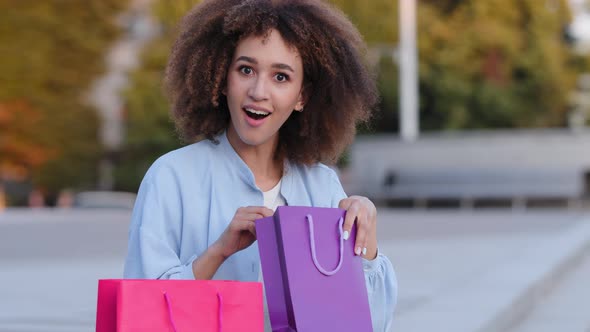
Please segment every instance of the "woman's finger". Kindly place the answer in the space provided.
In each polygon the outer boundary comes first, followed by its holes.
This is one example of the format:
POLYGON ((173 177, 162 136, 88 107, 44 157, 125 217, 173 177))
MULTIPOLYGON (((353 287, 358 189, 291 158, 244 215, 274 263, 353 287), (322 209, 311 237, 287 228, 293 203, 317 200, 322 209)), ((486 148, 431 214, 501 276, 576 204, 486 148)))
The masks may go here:
POLYGON ((250 206, 246 207, 243 207, 237 210, 239 211, 247 213, 255 213, 259 214, 263 217, 269 217, 273 215, 274 214, 273 210, 263 206, 250 206))
POLYGON ((249 222, 248 229, 250 232, 251 233, 256 237, 256 230, 255 223, 253 222, 249 222))
POLYGON ((243 215, 239 215, 234 218, 229 226, 229 229, 233 232, 249 231, 251 230, 251 226, 252 224, 255 228, 255 220, 262 218, 260 215, 256 214, 249 214, 243 215))
POLYGON ((240 220, 254 221, 265 217, 263 214, 257 213, 247 212, 249 213, 241 213, 237 215, 235 219, 240 220))
POLYGON ((358 216, 355 223, 356 225, 356 236, 354 250, 356 255, 365 255, 367 250, 366 248, 366 244, 368 228, 368 224, 366 218, 366 213, 361 212, 358 216))
POLYGON ((351 200, 348 198, 344 198, 346 199, 342 199, 339 203, 339 208, 344 210, 348 210, 348 208, 350 205, 351 204, 351 200))
POLYGON ((346 241, 349 238, 351 231, 356 219, 357 219, 359 211, 359 205, 355 202, 347 206, 346 213, 346 214, 343 226, 343 236, 346 241))

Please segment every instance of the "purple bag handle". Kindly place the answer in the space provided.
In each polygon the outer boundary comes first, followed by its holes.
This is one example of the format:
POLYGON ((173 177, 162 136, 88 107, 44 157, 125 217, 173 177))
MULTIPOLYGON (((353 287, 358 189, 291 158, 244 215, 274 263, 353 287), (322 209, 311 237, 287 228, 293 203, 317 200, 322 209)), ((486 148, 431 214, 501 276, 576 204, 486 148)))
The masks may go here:
MULTIPOLYGON (((172 326, 174 332, 178 332, 172 313, 171 300, 166 291, 163 294, 165 298, 167 306, 170 322, 172 326)), ((220 293, 218 291, 217 295, 218 299, 218 313, 219 311, 218 320, 219 332, 222 332, 222 297, 220 293)))
POLYGON ((344 242, 343 235, 343 228, 344 218, 342 217, 340 218, 338 228, 339 228, 340 246, 340 255, 339 262, 335 269, 331 271, 325 270, 319 263, 317 259, 316 253, 314 232, 313 223, 313 218, 310 213, 306 216, 309 226, 309 230, 310 242, 312 258, 314 264, 318 270, 318 271, 327 276, 333 275, 339 271, 342 265, 343 261, 344 242))

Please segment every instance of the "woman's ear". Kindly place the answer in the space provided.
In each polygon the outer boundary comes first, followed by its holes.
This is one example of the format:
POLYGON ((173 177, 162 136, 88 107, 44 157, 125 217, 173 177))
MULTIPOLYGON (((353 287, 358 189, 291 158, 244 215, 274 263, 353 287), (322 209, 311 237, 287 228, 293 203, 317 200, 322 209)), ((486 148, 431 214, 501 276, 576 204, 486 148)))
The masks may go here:
POLYGON ((298 112, 303 112, 304 106, 305 105, 301 102, 299 102, 295 105, 294 110, 298 112))
POLYGON ((303 88, 302 89, 299 95, 298 100, 294 108, 294 110, 298 112, 302 112, 307 101, 307 97, 306 90, 308 89, 303 88))

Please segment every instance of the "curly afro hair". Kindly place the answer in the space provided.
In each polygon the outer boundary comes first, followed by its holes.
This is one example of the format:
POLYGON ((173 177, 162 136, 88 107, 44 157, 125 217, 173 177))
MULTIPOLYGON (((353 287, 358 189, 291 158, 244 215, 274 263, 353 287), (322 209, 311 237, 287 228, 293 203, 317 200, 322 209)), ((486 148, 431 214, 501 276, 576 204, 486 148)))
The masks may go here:
POLYGON ((237 45, 241 39, 251 36, 266 37, 273 29, 278 31, 287 44, 296 48, 301 56, 304 70, 303 91, 306 100, 304 112, 294 112, 280 129, 277 156, 287 158, 291 161, 308 165, 317 162, 333 163, 354 139, 357 123, 368 121, 378 100, 378 96, 374 77, 368 70, 364 61, 365 44, 359 32, 340 10, 320 0, 205 0, 190 11, 179 24, 180 32, 171 52, 166 70, 166 88, 172 103, 171 114, 180 135, 187 143, 207 138, 212 140, 228 127, 230 119, 226 98, 222 92, 226 85, 227 72, 237 45))

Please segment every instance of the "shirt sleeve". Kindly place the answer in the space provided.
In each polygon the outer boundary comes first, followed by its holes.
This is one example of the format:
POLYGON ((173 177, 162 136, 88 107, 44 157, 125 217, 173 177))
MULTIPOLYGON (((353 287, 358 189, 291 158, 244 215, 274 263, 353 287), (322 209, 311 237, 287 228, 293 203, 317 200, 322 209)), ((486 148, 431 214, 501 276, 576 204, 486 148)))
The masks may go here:
POLYGON ((197 254, 184 261, 179 258, 182 216, 181 201, 177 184, 176 178, 171 170, 160 169, 149 171, 141 185, 132 215, 129 231, 128 251, 124 269, 124 278, 143 279, 194 279, 192 268, 192 262, 197 258, 197 254))
POLYGON ((393 314, 397 302, 398 288, 396 275, 392 265, 389 259, 384 255, 379 252, 377 257, 371 261, 363 259, 363 265, 368 296, 371 313, 373 327, 373 331, 378 332, 389 332, 392 326, 393 314))
MULTIPOLYGON (((386 332, 390 331, 392 325, 393 315, 397 301, 398 291, 398 284, 394 269, 390 261, 385 255, 378 253, 377 257, 373 260, 369 260, 363 259, 363 266, 373 326, 373 331, 378 332, 386 332)), ((334 171, 332 185, 332 207, 338 207, 340 200, 347 197, 335 172, 334 171)))

